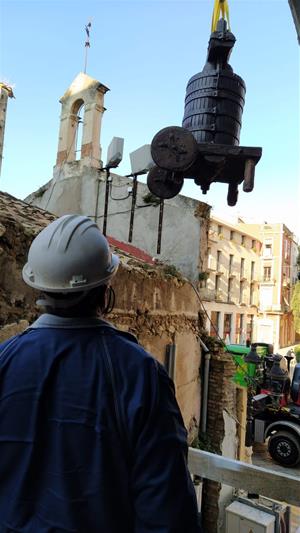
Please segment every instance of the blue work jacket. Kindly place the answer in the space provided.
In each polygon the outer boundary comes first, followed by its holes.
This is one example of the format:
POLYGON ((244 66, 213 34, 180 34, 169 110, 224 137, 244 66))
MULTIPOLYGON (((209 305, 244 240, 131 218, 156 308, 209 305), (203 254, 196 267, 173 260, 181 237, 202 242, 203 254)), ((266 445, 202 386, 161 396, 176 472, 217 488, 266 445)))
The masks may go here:
POLYGON ((138 345, 134 337, 118 330, 106 322, 95 318, 70 319, 44 314, 23 333, 0 345, 0 532, 39 533, 199 533, 197 508, 194 490, 187 467, 186 430, 175 398, 173 384, 161 365, 138 345))

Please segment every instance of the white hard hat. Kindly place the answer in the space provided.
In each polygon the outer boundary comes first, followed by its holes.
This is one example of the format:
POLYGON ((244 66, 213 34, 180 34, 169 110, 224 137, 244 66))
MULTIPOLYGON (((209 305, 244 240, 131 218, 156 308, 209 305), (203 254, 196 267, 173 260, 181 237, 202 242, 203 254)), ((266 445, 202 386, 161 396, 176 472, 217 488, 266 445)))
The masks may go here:
POLYGON ((93 288, 107 283, 116 272, 119 264, 119 257, 111 253, 107 240, 102 234, 97 225, 90 218, 80 215, 65 215, 54 221, 39 233, 33 241, 29 250, 28 261, 25 265, 22 273, 24 281, 30 286, 41 291, 57 293, 68 293, 82 291, 88 291, 93 288))

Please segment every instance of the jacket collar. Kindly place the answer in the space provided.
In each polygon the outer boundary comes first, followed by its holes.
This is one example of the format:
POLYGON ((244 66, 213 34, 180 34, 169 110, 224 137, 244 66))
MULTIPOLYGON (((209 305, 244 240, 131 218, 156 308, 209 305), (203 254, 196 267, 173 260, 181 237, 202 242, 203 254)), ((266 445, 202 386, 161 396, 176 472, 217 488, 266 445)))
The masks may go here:
POLYGON ((40 316, 30 327, 30 329, 45 328, 85 328, 108 327, 115 329, 113 325, 106 321, 95 317, 78 317, 70 318, 62 317, 55 315, 45 313, 40 316))

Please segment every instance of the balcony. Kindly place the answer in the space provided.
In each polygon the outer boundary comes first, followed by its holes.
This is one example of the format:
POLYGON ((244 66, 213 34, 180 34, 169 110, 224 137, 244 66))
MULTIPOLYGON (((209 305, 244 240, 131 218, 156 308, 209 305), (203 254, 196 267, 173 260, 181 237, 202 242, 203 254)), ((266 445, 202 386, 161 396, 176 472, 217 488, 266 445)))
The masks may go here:
POLYGON ((276 283, 276 279, 274 278, 264 277, 260 277, 259 282, 261 283, 259 284, 275 285, 276 283))

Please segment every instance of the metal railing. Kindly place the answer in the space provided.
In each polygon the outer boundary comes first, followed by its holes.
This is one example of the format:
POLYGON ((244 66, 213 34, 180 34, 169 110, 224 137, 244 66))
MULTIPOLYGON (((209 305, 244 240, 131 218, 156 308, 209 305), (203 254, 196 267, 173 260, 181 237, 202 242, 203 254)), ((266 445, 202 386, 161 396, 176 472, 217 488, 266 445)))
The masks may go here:
POLYGON ((189 448, 188 463, 190 472, 195 475, 214 481, 226 484, 237 489, 241 489, 293 505, 300 506, 300 477, 295 476, 288 473, 282 473, 242 462, 201 450, 189 448))

